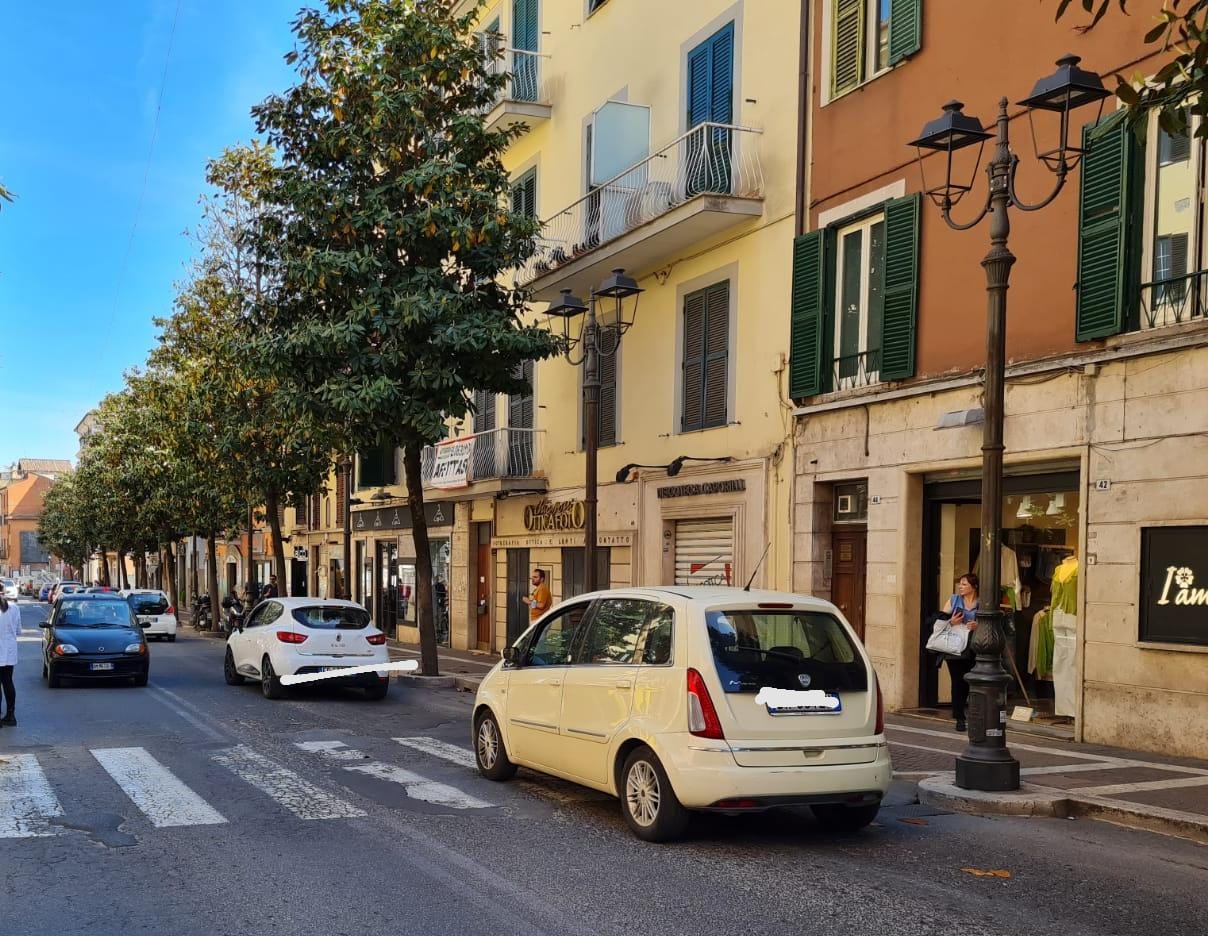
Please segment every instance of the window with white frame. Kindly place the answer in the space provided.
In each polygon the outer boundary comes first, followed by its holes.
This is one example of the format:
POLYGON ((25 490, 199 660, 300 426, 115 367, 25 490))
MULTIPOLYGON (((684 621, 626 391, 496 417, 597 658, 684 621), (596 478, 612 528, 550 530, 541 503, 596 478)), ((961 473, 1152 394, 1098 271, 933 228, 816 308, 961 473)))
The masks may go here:
POLYGON ((841 228, 836 233, 835 252, 834 364, 833 387, 838 390, 878 382, 881 363, 885 244, 885 216, 878 212, 841 228))
POLYGON ((1146 154, 1146 203, 1145 232, 1142 245, 1141 276, 1144 283, 1141 293, 1140 324, 1142 328, 1160 327, 1202 316, 1206 301, 1203 295, 1206 244, 1204 184, 1205 162, 1203 141, 1194 137, 1196 125, 1193 121, 1181 132, 1171 132, 1159 127, 1155 113, 1148 137, 1152 142, 1146 154))

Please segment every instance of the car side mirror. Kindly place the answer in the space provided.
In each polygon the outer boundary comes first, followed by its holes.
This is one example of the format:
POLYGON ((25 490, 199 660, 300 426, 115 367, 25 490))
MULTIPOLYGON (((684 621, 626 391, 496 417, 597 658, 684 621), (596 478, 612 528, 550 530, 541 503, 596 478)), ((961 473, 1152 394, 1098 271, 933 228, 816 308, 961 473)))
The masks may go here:
POLYGON ((518 648, 514 646, 508 646, 504 648, 502 656, 505 663, 515 666, 520 666, 520 654, 518 648))
POLYGON ((149 622, 143 621, 139 621, 138 624, 139 627, 144 629, 150 626, 149 622))
POLYGON ((44 620, 39 623, 39 628, 48 629, 52 626, 49 620, 44 620))

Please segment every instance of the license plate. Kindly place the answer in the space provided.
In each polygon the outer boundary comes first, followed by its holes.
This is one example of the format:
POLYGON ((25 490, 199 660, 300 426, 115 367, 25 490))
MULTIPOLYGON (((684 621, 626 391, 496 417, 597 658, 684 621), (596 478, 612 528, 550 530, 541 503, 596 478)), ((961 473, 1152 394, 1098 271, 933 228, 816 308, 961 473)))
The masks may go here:
POLYGON ((773 716, 796 715, 828 715, 839 714, 842 710, 841 701, 836 695, 835 700, 836 704, 833 708, 827 707, 785 707, 779 708, 767 707, 768 714, 773 716))
POLYGON ((326 666, 320 668, 320 672, 325 673, 338 671, 350 668, 346 666, 326 666))
POLYGON ((140 624, 154 624, 158 622, 158 618, 154 617, 143 616, 138 618, 140 624))
POLYGON ((109 662, 95 662, 90 664, 90 669, 94 671, 110 671, 114 669, 114 664, 109 662))

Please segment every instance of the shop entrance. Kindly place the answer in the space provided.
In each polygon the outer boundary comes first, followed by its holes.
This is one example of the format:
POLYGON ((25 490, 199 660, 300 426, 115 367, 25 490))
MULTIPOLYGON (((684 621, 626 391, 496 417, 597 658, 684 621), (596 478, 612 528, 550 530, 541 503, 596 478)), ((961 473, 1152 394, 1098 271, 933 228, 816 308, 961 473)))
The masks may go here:
POLYGON ((379 628, 391 638, 396 637, 398 602, 398 546, 395 540, 376 542, 376 566, 378 570, 378 587, 375 591, 375 620, 379 628))
POLYGON ((529 624, 528 609, 521 600, 529 595, 530 559, 528 549, 507 549, 506 610, 507 644, 512 644, 527 628, 529 624))
POLYGON ((675 522, 674 585, 734 585, 734 535, 732 518, 727 518, 680 520, 675 522))
MULTIPOLYGON (((1003 478, 1003 557, 999 603, 1008 614, 1007 649, 1002 663, 1012 677, 1007 696, 1012 704, 1031 700, 1040 715, 1065 716, 1074 713, 1054 709, 1054 689, 1071 691, 1074 674, 1072 653, 1054 652, 1053 607, 1053 581, 1065 581, 1077 569, 1080 474, 1075 470, 1003 478)), ((920 707, 933 708, 951 705, 951 688, 947 666, 941 669, 935 656, 924 649, 932 624, 964 573, 980 571, 980 480, 935 481, 925 485, 922 576, 922 619, 919 632, 920 707)), ((980 595, 983 607, 991 596, 980 595)))
POLYGON ((307 596, 307 564, 305 560, 295 557, 291 563, 290 582, 290 596, 307 596))
POLYGON ((489 649, 491 644, 491 596, 492 586, 491 549, 490 545, 491 535, 491 526, 488 522, 476 524, 477 537, 476 571, 477 575, 476 598, 476 641, 480 649, 489 649))
POLYGON ((855 630, 860 639, 864 640, 865 632, 866 557, 867 533, 864 527, 836 528, 832 536, 833 569, 832 574, 832 600, 855 630))

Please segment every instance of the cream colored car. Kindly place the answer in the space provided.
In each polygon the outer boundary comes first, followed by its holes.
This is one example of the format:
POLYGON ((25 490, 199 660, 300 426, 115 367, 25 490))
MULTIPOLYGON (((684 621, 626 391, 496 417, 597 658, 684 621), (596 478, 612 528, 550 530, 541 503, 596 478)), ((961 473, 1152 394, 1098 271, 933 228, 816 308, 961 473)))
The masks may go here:
POLYGON ((489 780, 507 780, 523 766, 619 796, 626 821, 639 837, 656 842, 682 834, 692 810, 740 813, 808 804, 821 826, 851 832, 872 822, 893 773, 884 732, 881 694, 873 668, 855 633, 832 603, 792 594, 716 587, 667 587, 611 590, 580 596, 554 607, 518 639, 480 684, 473 713, 473 739, 478 769, 489 780))

